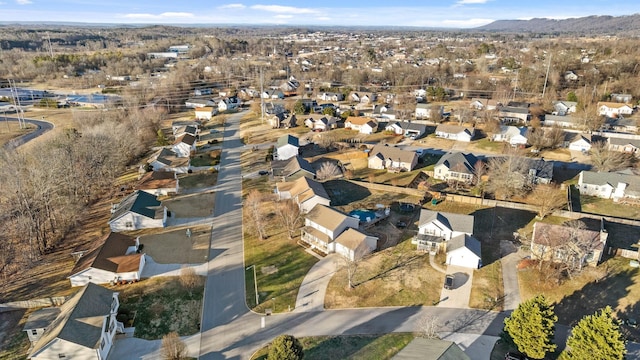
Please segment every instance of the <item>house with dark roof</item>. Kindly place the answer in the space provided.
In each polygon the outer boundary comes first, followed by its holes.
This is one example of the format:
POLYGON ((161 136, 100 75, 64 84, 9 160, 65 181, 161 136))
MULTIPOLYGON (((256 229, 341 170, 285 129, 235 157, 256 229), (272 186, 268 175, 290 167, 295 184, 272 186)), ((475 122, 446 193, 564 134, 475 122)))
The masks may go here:
POLYGON ((143 175, 136 186, 136 190, 141 190, 157 196, 172 194, 177 194, 179 191, 179 182, 176 173, 168 171, 150 171, 143 175))
POLYGON ((72 286, 83 286, 89 283, 99 284, 116 283, 122 281, 137 281, 141 279, 141 274, 145 264, 145 258, 140 246, 139 239, 118 233, 110 233, 101 243, 98 247, 86 253, 76 262, 69 278, 72 286))
POLYGON ((178 154, 171 149, 167 148, 163 148, 151 157, 148 162, 154 171, 159 171, 174 172, 178 174, 183 174, 188 172, 190 164, 190 157, 179 157, 178 154))
POLYGON ((417 139, 426 134, 427 128, 425 124, 423 124, 407 121, 397 121, 393 122, 390 122, 385 128, 386 131, 390 131, 397 135, 403 135, 412 139, 417 139))
POLYGON ((575 268, 581 268, 585 263, 591 266, 596 266, 601 260, 607 242, 608 234, 603 228, 599 231, 582 228, 565 224, 560 225, 537 222, 534 225, 531 246, 531 250, 532 258, 549 261, 566 263, 575 268))
POLYGON ((457 141, 466 142, 470 142, 475 135, 475 129, 471 127, 468 127, 450 124, 441 124, 436 127, 435 132, 435 136, 443 138, 457 141))
POLYGON ((609 172, 582 171, 579 175, 578 186, 581 194, 585 195, 594 196, 607 199, 612 199, 616 202, 626 199, 640 199, 640 177, 629 171, 609 172))
POLYGON ((163 206, 156 196, 140 190, 137 190, 125 198, 117 205, 113 206, 111 218, 108 223, 112 232, 136 230, 147 228, 158 228, 165 227, 167 218, 167 208, 163 206))
POLYGON ((473 182, 475 175, 475 167, 478 160, 472 153, 466 154, 459 152, 449 152, 441 157, 434 167, 434 178, 442 180, 449 180, 469 183, 473 182))
POLYGON ((530 116, 529 109, 524 107, 508 106, 498 107, 498 116, 502 123, 519 123, 526 124, 530 120, 530 116))
POLYGON ((321 114, 310 114, 304 121, 305 126, 309 128, 314 131, 327 131, 338 127, 338 118, 321 114))
POLYGON ((293 181, 303 176, 315 179, 316 174, 315 170, 308 161, 300 156, 295 156, 287 160, 275 160, 271 162, 271 169, 274 179, 281 181, 293 181))
POLYGON ((60 314, 60 307, 48 307, 46 308, 39 309, 31 313, 27 319, 23 328, 27 335, 32 346, 37 342, 47 329, 60 314))
POLYGON ((418 250, 428 251, 434 253, 447 252, 448 242, 454 238, 465 234, 471 236, 473 233, 474 221, 474 217, 470 215, 459 214, 433 211, 432 210, 422 209, 420 215, 418 223, 418 234, 412 239, 412 243, 417 245, 418 250))
POLYGON ((418 162, 418 156, 416 152, 403 150, 393 146, 389 146, 388 144, 376 144, 369 153, 368 163, 368 167, 372 169, 386 169, 389 171, 410 171, 414 169, 418 162))
POLYGON ((307 213, 318 204, 329 206, 331 201, 329 196, 324 187, 323 184, 304 176, 294 181, 277 183, 276 186, 276 194, 279 200, 293 199, 303 213, 307 213))
POLYGON ((391 360, 470 360, 469 356, 465 354, 463 350, 454 342, 445 340, 416 337, 406 346, 395 355, 391 360))
POLYGON ((42 334, 34 343, 27 357, 34 360, 71 359, 103 360, 107 358, 113 344, 116 332, 124 332, 123 323, 117 322, 116 317, 119 307, 118 293, 89 282, 61 306, 58 316, 49 324, 45 326, 46 330, 42 334))
POLYGON ((275 160, 287 160, 298 155, 299 155, 299 139, 292 135, 284 135, 278 138, 275 146, 274 157, 275 160))
POLYGON ((177 137, 171 149, 175 152, 178 157, 189 157, 192 153, 196 151, 196 136, 189 134, 184 134, 178 137, 177 137))
POLYGON ((548 184, 552 182, 553 176, 554 162, 550 160, 530 158, 526 158, 527 162, 528 169, 527 176, 527 180, 532 184, 548 184))
POLYGON ((272 128, 286 128, 284 129, 292 128, 297 126, 297 118, 295 114, 288 114, 283 112, 283 113, 274 114, 268 121, 272 128))

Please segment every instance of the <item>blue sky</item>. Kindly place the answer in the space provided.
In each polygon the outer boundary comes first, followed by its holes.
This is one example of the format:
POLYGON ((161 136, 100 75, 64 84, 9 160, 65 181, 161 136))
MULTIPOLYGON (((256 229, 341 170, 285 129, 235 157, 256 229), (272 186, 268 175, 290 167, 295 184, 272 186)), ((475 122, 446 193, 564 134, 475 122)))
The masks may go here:
POLYGON ((129 1, 119 0, 0 0, 0 21, 56 21, 102 23, 169 24, 269 24, 296 25, 347 25, 370 26, 374 25, 465 28, 480 26, 501 19, 529 19, 535 17, 542 17, 559 19, 592 15, 630 15, 640 10, 637 0, 581 0, 540 0, 536 1, 522 0, 421 0, 398 1, 386 0, 350 1, 341 0, 299 1, 242 1, 232 0, 228 2, 217 0, 133 0, 129 1))

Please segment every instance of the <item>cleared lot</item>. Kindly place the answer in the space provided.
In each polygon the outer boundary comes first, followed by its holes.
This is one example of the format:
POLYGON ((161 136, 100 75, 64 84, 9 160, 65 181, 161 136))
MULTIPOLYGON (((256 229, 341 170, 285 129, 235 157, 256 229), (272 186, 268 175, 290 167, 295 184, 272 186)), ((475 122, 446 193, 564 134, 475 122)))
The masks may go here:
POLYGON ((144 252, 153 258, 155 262, 166 264, 187 264, 202 263, 207 260, 209 243, 211 232, 210 226, 200 226, 191 228, 191 236, 187 237, 186 233, 187 227, 161 233, 141 236, 140 243, 144 245, 144 252))

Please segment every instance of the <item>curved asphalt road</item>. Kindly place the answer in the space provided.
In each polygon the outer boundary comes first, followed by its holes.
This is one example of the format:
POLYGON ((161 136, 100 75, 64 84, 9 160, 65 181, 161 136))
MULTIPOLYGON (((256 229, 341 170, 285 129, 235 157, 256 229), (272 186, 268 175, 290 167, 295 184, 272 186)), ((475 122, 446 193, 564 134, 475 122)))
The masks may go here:
POLYGON ((245 359, 275 336, 285 333, 301 336, 339 334, 374 334, 416 330, 425 315, 436 316, 442 325, 440 330, 498 336, 501 330, 504 314, 479 310, 425 307, 404 307, 352 309, 280 314, 266 317, 252 312, 247 308, 245 300, 245 268, 252 264, 244 264, 243 247, 240 155, 244 149, 239 136, 239 122, 244 113, 239 113, 229 117, 225 131, 215 204, 208 270, 202 315, 199 359, 245 359))
MULTIPOLYGON (((52 130, 55 126, 51 123, 46 121, 33 119, 23 119, 28 123, 32 124, 36 126, 36 130, 30 133, 21 136, 17 138, 13 139, 4 145, 4 149, 14 149, 42 135, 48 131, 52 130)), ((8 117, 4 117, 3 121, 18 121, 18 118, 8 117)))

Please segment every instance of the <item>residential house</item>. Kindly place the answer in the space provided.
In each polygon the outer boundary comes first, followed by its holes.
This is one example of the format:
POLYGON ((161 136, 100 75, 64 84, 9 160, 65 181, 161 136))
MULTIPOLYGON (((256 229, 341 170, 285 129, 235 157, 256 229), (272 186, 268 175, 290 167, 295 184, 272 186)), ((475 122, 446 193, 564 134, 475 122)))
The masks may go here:
POLYGON ((293 181, 303 176, 315 179, 316 174, 314 169, 308 161, 298 155, 287 160, 275 160, 271 162, 272 174, 274 179, 282 181, 293 181))
POLYGON ((554 115, 565 116, 572 113, 575 113, 576 111, 577 102, 569 101, 557 101, 553 102, 554 111, 554 115))
POLYGON ((526 124, 530 119, 530 114, 528 108, 512 106, 504 106, 498 108, 498 116, 502 123, 519 123, 526 124))
POLYGON ((525 158, 527 161, 528 171, 527 180, 532 184, 547 184, 551 183, 553 179, 553 175, 554 163, 550 160, 546 160, 542 158, 538 159, 530 158, 525 158))
POLYGON ((629 171, 606 172, 583 171, 579 174, 578 187, 582 195, 594 196, 607 199, 612 199, 616 202, 628 199, 635 200, 640 198, 640 177, 629 171))
POLYGON ((536 222, 534 225, 531 246, 531 250, 532 258, 568 264, 574 268, 581 268, 585 263, 591 266, 596 266, 601 260, 607 241, 608 234, 605 230, 597 231, 575 227, 565 224, 561 225, 536 222))
POLYGON ((476 110, 486 110, 488 111, 497 109, 498 105, 502 105, 496 100, 491 99, 473 98, 470 104, 470 107, 476 110))
POLYGON ((392 360, 470 360, 470 358, 455 342, 421 337, 415 337, 412 341, 395 355, 393 356, 392 360))
POLYGON ((397 121, 393 122, 389 122, 385 129, 386 131, 390 131, 397 135, 403 135, 412 139, 417 139, 425 135, 427 128, 425 124, 423 124, 407 121, 397 121))
POLYGON ((467 235, 471 236, 473 233, 474 217, 470 215, 459 214, 433 211, 432 210, 422 209, 420 215, 418 223, 418 234, 413 238, 412 243, 417 245, 418 250, 425 250, 433 253, 442 252, 446 252, 449 241, 458 236, 463 235, 467 235))
POLYGON ((349 97, 351 101, 358 102, 358 103, 367 104, 375 102, 377 99, 377 95, 376 93, 366 92, 352 92, 349 97))
POLYGON ((436 136, 439 137, 452 140, 464 142, 470 142, 475 135, 475 129, 471 127, 468 127, 450 124, 440 124, 436 127, 435 132, 436 136))
POLYGON ((309 127, 312 131, 327 131, 338 127, 338 118, 330 116, 324 115, 311 114, 304 122, 305 126, 309 127))
POLYGON ((297 126, 297 118, 295 114, 280 113, 274 115, 268 119, 268 123, 274 128, 286 128, 284 129, 292 128, 297 126))
POLYGON ((172 146, 172 150, 176 153, 176 156, 181 157, 190 157, 191 153, 196 151, 196 136, 189 134, 183 134, 177 138, 172 146))
POLYGON ((637 154, 640 147, 640 139, 633 138, 613 137, 608 137, 607 140, 609 150, 627 153, 637 154))
POLYGON ((324 92, 319 94, 318 93, 317 97, 319 100, 328 101, 344 101, 344 94, 340 93, 332 92, 324 92))
POLYGON ((277 139, 274 154, 274 160, 287 160, 291 158, 299 155, 299 139, 292 135, 283 135, 277 139))
POLYGON ((174 135, 179 132, 178 130, 182 128, 186 129, 188 127, 192 127, 196 128, 197 132, 192 134, 194 135, 198 133, 199 131, 200 125, 201 125, 199 121, 187 120, 175 120, 177 121, 173 121, 171 126, 172 128, 172 132, 174 135))
POLYGON ((635 134, 638 132, 638 128, 636 119, 630 118, 626 118, 622 116, 611 118, 606 118, 602 128, 616 132, 631 133, 635 134))
POLYGON ((465 233, 452 237, 447 246, 446 257, 446 264, 451 265, 465 267, 473 269, 477 269, 482 266, 481 253, 481 242, 474 237, 465 233))
POLYGON ((305 219, 305 225, 302 230, 301 242, 302 241, 327 254, 335 252, 335 241, 342 232, 349 228, 357 229, 359 225, 359 220, 353 217, 347 215, 333 208, 318 203, 306 216, 305 219))
POLYGON ((175 128, 172 127, 173 131, 173 134, 175 138, 181 137, 183 135, 188 134, 195 137, 199 134, 199 128, 200 127, 196 126, 186 125, 188 126, 183 126, 175 128))
POLYGON ((217 102, 209 97, 202 97, 200 98, 191 98, 186 100, 185 103, 185 107, 190 108, 196 109, 197 108, 212 107, 212 109, 215 105, 217 108, 217 102))
POLYGON ((515 126, 500 125, 499 131, 492 135, 492 141, 507 142, 511 145, 515 147, 520 146, 526 146, 528 140, 526 136, 528 131, 528 127, 521 127, 519 128, 515 126))
POLYGON ((171 149, 163 148, 150 158, 149 163, 153 170, 154 171, 163 171, 174 172, 178 174, 182 174, 187 173, 189 169, 190 159, 187 157, 180 157, 171 149))
POLYGON ((221 112, 229 111, 234 110, 240 107, 241 103, 241 100, 236 96, 232 96, 230 97, 226 97, 222 99, 218 102, 218 111, 221 112))
POLYGON ((99 284, 116 283, 122 281, 137 281, 141 279, 141 274, 145 264, 145 257, 139 242, 139 238, 136 238, 121 234, 112 232, 103 240, 101 245, 85 254, 77 261, 69 277, 70 282, 72 287, 79 286, 83 286, 89 283, 99 284))
POLYGON ((30 314, 25 323, 23 329, 27 334, 32 346, 39 340, 47 329, 60 314, 60 307, 49 307, 36 310, 30 314))
POLYGON ((199 120, 211 120, 213 116, 217 114, 218 110, 211 106, 206 106, 204 107, 196 107, 194 110, 195 114, 195 118, 199 120))
POLYGON ((307 177, 303 176, 294 181, 277 183, 276 186, 276 194, 279 200, 293 199, 303 213, 307 213, 318 204, 329 206, 331 201, 330 198, 322 184, 307 177))
POLYGON ((112 214, 108 223, 112 232, 136 230, 147 228, 160 228, 166 226, 167 210, 155 196, 143 191, 137 190, 123 199, 120 203, 112 208, 112 214))
POLYGON ((425 119, 435 121, 442 119, 444 114, 444 106, 440 105, 420 103, 417 103, 415 111, 415 119, 425 119))
POLYGON ((630 104, 633 98, 631 94, 613 93, 610 96, 611 101, 616 102, 630 104))
POLYGON ((377 131, 378 125, 376 121, 372 118, 364 117, 349 116, 345 122, 345 128, 349 128, 357 131, 362 134, 371 134, 377 131))
POLYGON ((575 151, 586 152, 590 151, 593 142, 591 134, 575 134, 569 144, 568 148, 575 151))
POLYGON ((136 189, 141 190, 156 196, 165 196, 171 194, 177 194, 179 191, 179 181, 175 172, 165 171, 150 171, 143 175, 136 186, 136 189))
POLYGON ((378 238, 376 237, 365 234, 353 228, 348 228, 340 234, 335 240, 335 252, 343 256, 351 261, 357 261, 366 255, 371 253, 377 249, 377 244, 378 238))
POLYGON ((416 152, 403 150, 393 146, 389 146, 388 144, 378 144, 373 147, 369 153, 368 163, 368 167, 372 169, 386 169, 390 171, 410 171, 414 169, 418 161, 418 156, 416 152))
POLYGON ((281 100, 285 98, 285 96, 284 92, 278 89, 268 89, 270 90, 266 90, 261 93, 261 97, 264 99, 279 99, 281 100))
POLYGON ((106 360, 114 341, 115 333, 123 331, 123 323, 117 322, 116 317, 119 307, 118 293, 94 284, 89 283, 74 295, 61 306, 59 315, 47 326, 43 334, 35 341, 28 355, 29 359, 37 360, 69 359, 106 360))
POLYGON ((584 120, 574 116, 568 115, 563 116, 559 115, 546 114, 543 121, 545 127, 549 127, 556 126, 567 128, 581 128, 585 126, 584 120))
POLYGON ((623 103, 609 102, 598 102, 597 106, 598 110, 598 114, 602 116, 613 117, 617 117, 620 115, 631 115, 633 112, 633 108, 628 105, 623 103))
POLYGON ((397 115, 395 110, 391 106, 387 104, 375 105, 370 109, 366 110, 365 109, 361 110, 361 115, 376 118, 395 120, 397 115))
POLYGON ((442 180, 463 182, 468 183, 472 183, 475 177, 476 170, 475 167, 478 160, 472 153, 466 154, 459 152, 449 152, 441 157, 434 167, 434 178, 442 180))

